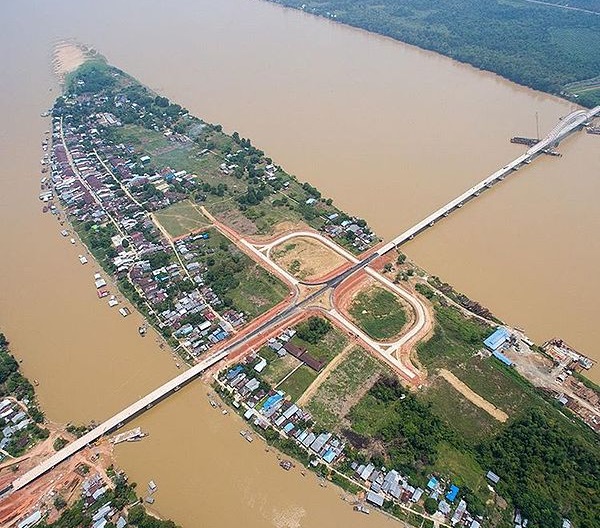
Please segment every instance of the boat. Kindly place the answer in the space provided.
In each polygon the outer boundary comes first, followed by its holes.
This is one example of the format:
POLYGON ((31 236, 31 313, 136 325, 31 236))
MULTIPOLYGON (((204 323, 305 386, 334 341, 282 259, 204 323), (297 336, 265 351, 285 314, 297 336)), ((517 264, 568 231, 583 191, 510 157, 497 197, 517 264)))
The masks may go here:
POLYGON ((155 492, 157 488, 156 483, 152 480, 150 480, 148 484, 148 488, 151 493, 153 493, 155 492))
MULTIPOLYGON (((213 400, 211 398, 210 403, 210 405, 214 408, 218 407, 217 406, 217 403, 213 400)), ((240 434, 242 434, 241 432, 240 434)))
POLYGON ((223 409, 222 413, 223 415, 227 415, 228 413, 227 409, 223 409))
POLYGON ((289 460, 282 460, 279 464, 284 470, 289 471, 295 465, 289 460))
POLYGON ((109 292, 108 290, 104 290, 100 289, 101 290, 97 290, 97 294, 99 298, 103 298, 107 296, 109 292))
POLYGON ((75 244, 76 242, 74 238, 71 238, 70 241, 71 244, 75 244))
POLYGON ((119 302, 114 295, 112 295, 109 300, 108 303, 109 307, 113 307, 118 305, 119 303, 119 302))
POLYGON ((79 255, 78 257, 82 265, 87 264, 88 260, 87 259, 84 255, 79 255))
POLYGON ((131 312, 128 308, 124 307, 123 307, 119 309, 119 313, 124 317, 127 317, 131 312))
POLYGON ((39 381, 36 379, 34 379, 33 382, 35 386, 39 386, 39 381))
POLYGON ((61 234, 63 237, 67 237, 68 236, 68 232, 67 230, 63 230, 62 229, 61 234))
POLYGON ((249 442, 251 442, 253 441, 253 437, 251 435, 249 431, 243 430, 241 432, 240 430, 240 435, 244 438, 249 442))
POLYGON ((138 329, 139 335, 143 337, 146 335, 147 330, 147 326, 145 324, 138 327, 138 329))
POLYGON ((354 510, 361 513, 366 514, 370 514, 370 510, 362 505, 360 504, 358 504, 354 506, 354 510))

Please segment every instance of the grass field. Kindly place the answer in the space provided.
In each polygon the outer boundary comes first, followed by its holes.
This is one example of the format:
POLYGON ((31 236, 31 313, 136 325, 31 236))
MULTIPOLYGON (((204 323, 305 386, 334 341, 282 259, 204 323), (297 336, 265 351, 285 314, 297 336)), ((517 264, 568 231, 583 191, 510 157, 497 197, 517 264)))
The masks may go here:
POLYGON ((341 419, 352 403, 361 387, 374 376, 385 371, 386 367, 361 348, 356 346, 347 355, 332 371, 327 378, 319 387, 310 399, 307 407, 318 424, 324 427, 332 429, 339 425, 341 419))
POLYGON ((438 377, 431 386, 423 392, 422 397, 425 401, 431 403, 433 412, 462 438, 464 438, 471 443, 475 443, 496 433, 501 428, 501 423, 491 416, 485 411, 472 403, 450 385, 445 379, 438 377))
POLYGON ((259 350, 259 355, 267 361, 267 365, 260 375, 272 386, 275 386, 300 364, 300 361, 289 354, 281 358, 270 348, 265 346, 259 350))
POLYGON ((288 296, 288 290, 285 284, 248 258, 248 265, 239 276, 240 282, 238 286, 230 291, 229 294, 233 301, 235 306, 253 318, 265 312, 280 302, 288 296))
POLYGON ((473 319, 466 319, 457 308, 435 304, 435 328, 433 336, 427 341, 419 344, 417 350, 420 361, 426 366, 433 369, 447 367, 450 371, 455 364, 465 362, 483 347, 483 341, 492 331, 491 327, 473 319))
POLYGON ((473 390, 494 405, 510 415, 523 411, 532 403, 530 398, 533 388, 522 378, 517 374, 501 364, 494 358, 473 358, 468 364, 456 366, 453 373, 473 390))
POLYGON ((380 340, 384 340, 392 338, 398 335, 407 322, 407 317, 402 304, 399 300, 396 295, 378 286, 375 286, 366 291, 359 292, 353 300, 349 310, 349 312, 355 323, 371 337, 380 340))
POLYGON ((307 350, 309 354, 316 358, 328 363, 342 351, 348 342, 348 337, 335 327, 332 327, 318 343, 313 344, 303 340, 296 336, 292 339, 292 343, 307 350))
POLYGON ((154 214, 158 221, 167 231, 173 237, 177 237, 188 233, 195 230, 200 229, 209 225, 208 220, 190 200, 184 200, 164 209, 157 211, 154 214))
MULTIPOLYGON (((292 343, 302 348, 306 349, 309 354, 316 358, 328 363, 342 351, 347 343, 347 337, 333 326, 324 337, 316 344, 309 343, 301 339, 296 336, 292 339, 292 343)), ((316 378, 318 373, 305 365, 303 365, 295 372, 283 383, 278 388, 284 391, 295 401, 304 393, 309 386, 316 378)))
POLYGON ((138 149, 142 150, 148 155, 152 157, 155 153, 172 148, 174 144, 165 137, 162 133, 136 125, 129 124, 114 130, 116 130, 120 140, 125 144, 129 144, 138 149))
POLYGON ((485 477, 486 472, 470 453, 463 452, 455 448, 447 442, 441 442, 438 447, 438 457, 434 466, 434 470, 451 478, 455 484, 462 488, 466 485, 477 494, 484 502, 490 494, 485 477))
POLYGON ((278 387, 278 389, 283 391, 290 397, 292 401, 296 401, 306 390, 317 377, 317 373, 313 370, 305 365, 303 365, 297 370, 278 387))

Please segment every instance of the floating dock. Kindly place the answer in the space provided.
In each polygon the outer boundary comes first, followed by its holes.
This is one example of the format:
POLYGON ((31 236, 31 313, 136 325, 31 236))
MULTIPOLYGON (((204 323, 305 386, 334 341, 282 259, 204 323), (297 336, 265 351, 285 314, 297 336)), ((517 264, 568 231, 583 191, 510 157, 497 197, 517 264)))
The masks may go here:
POLYGON ((114 445, 124 442, 128 442, 137 441, 148 435, 142 431, 140 426, 136 428, 119 434, 118 434, 111 439, 111 443, 114 445))

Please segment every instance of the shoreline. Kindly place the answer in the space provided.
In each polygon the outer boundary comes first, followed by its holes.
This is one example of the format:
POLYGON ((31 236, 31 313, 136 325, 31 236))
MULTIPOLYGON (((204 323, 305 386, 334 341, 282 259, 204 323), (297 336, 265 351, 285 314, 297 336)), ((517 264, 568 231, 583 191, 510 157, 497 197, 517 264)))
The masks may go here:
MULTIPOLYGON (((560 92, 551 92, 535 86, 527 85, 491 69, 487 69, 479 67, 467 60, 462 60, 457 57, 452 56, 432 48, 428 48, 415 43, 409 42, 393 36, 378 32, 375 29, 371 30, 354 23, 340 20, 319 12, 309 11, 298 5, 289 5, 280 0, 262 0, 262 1, 287 9, 302 13, 331 23, 340 25, 346 28, 366 33, 371 36, 375 36, 401 44, 423 53, 430 54, 439 58, 443 58, 459 65, 464 66, 481 73, 491 74, 497 78, 538 94, 542 94, 573 105, 579 109, 586 108, 591 108, 596 105, 591 103, 587 106, 582 105, 572 98, 570 98, 560 92)), ((584 83, 598 78, 596 76, 571 82, 564 86, 564 89, 573 84, 584 83)), ((552 7, 554 6, 545 2, 539 2, 533 1, 531 3, 552 7)), ((600 16, 600 13, 589 12, 585 10, 575 9, 579 11, 600 16)))

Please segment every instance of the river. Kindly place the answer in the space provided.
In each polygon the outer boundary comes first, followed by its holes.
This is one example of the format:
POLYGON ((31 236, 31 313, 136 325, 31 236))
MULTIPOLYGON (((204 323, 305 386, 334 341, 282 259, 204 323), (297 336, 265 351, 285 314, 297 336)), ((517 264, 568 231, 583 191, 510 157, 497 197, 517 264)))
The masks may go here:
MULTIPOLYGON (((5 26, 2 32, 0 158, 0 321, 27 376, 40 381, 39 397, 50 418, 59 422, 101 420, 178 372, 170 355, 159 347, 154 336, 137 337, 138 316, 123 319, 95 297, 91 267, 78 264, 79 249, 61 237, 55 219, 41 213, 38 195, 42 133, 49 125, 38 116, 58 94, 49 60, 54 41, 71 36, 97 48, 112 62, 201 117, 239 131, 293 173, 319 187, 341 207, 364 217, 387 240, 523 151, 508 141, 512 135, 535 135, 535 111, 545 132, 572 107, 564 101, 517 86, 497 77, 408 46, 258 0, 182 0, 176 3, 153 0, 86 2, 63 0, 55 2, 3 2, 0 11, 5 26)), ((536 161, 406 246, 409 257, 540 340, 557 335, 599 360, 600 328, 593 315, 600 290, 594 264, 600 254, 599 228, 600 160, 599 137, 580 134, 560 145, 564 156, 536 161)), ((313 526, 317 524, 388 525, 384 516, 360 517, 338 498, 336 489, 321 489, 313 478, 283 472, 257 441, 250 446, 239 438, 240 419, 215 413, 206 403, 206 387, 196 382, 138 420, 151 434, 146 441, 118 448, 118 462, 137 482, 158 481, 157 511, 189 527, 200 524, 230 526, 242 519, 247 526, 313 526)))

